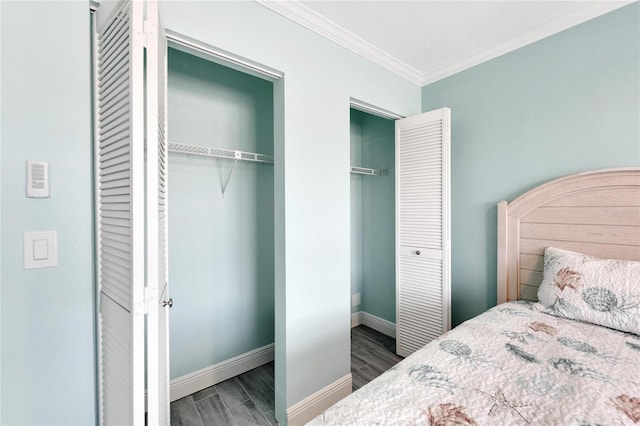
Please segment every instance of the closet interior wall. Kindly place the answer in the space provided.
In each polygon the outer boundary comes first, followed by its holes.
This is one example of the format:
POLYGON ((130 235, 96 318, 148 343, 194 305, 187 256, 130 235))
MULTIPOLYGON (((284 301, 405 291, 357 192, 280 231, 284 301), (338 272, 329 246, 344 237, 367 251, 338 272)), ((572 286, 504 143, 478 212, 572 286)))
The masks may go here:
MULTIPOLYGON (((234 160, 169 154, 169 278, 175 303, 171 311, 170 334, 170 377, 174 379, 270 344, 274 343, 274 230, 273 165, 240 161, 235 164, 223 197, 222 188, 234 164, 234 160)), ((273 156, 273 84, 175 49, 168 49, 168 117, 170 142, 175 143, 253 152, 273 156)))
POLYGON ((350 109, 350 120, 351 165, 387 171, 385 175, 371 175, 351 174, 351 295, 360 294, 360 304, 352 307, 352 313, 365 312, 390 322, 395 322, 395 126, 394 121, 375 116, 355 109, 350 109))

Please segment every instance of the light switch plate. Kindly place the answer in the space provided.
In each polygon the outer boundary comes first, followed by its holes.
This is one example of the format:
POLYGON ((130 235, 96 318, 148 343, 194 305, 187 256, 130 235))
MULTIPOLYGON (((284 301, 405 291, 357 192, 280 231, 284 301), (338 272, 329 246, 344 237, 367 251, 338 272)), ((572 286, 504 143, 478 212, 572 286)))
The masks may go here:
POLYGON ((24 269, 33 269, 38 268, 53 267, 57 266, 57 231, 39 231, 37 232, 24 232, 24 269))

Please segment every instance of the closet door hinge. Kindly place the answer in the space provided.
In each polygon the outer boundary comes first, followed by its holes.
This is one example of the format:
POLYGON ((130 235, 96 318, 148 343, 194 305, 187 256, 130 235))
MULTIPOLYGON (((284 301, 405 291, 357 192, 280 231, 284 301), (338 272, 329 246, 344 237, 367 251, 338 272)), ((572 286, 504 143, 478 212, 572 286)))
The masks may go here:
POLYGON ((149 47, 149 42, 150 36, 152 36, 156 33, 157 29, 157 25, 147 20, 144 20, 143 25, 143 39, 144 47, 147 48, 149 47))
POLYGON ((144 286, 144 314, 148 314, 150 303, 153 303, 154 299, 153 295, 154 295, 153 289, 148 286, 144 286))

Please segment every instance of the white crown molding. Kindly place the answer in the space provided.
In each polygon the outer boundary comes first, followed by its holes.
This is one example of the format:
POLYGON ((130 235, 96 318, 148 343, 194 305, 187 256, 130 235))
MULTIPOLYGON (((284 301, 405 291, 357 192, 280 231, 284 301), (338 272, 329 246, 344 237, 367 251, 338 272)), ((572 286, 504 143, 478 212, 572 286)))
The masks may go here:
POLYGON ((442 67, 432 72, 426 73, 421 84, 424 86, 445 78, 457 73, 528 45, 599 16, 629 4, 634 1, 616 2, 599 1, 601 2, 587 2, 580 4, 571 13, 567 13, 554 17, 544 25, 537 28, 533 31, 524 34, 492 48, 480 51, 456 63, 442 67))
POLYGON ((419 71, 342 27, 306 6, 297 0, 254 0, 254 1, 304 27, 319 34, 332 41, 371 61, 417 85, 421 85, 424 80, 424 74, 419 71))
POLYGON ((424 73, 405 63, 356 35, 296 0, 253 0, 265 7, 318 34, 387 69, 415 84, 422 86, 427 85, 535 42, 631 3, 638 0, 575 2, 578 6, 570 13, 565 13, 551 19, 545 24, 532 31, 510 40, 497 46, 479 51, 455 63, 446 65, 429 72, 424 73))

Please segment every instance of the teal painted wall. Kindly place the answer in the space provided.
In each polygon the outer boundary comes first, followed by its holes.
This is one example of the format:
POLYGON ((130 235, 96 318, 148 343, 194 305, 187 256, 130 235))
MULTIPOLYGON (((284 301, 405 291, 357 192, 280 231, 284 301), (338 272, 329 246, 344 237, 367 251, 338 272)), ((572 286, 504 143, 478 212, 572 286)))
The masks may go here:
MULTIPOLYGON (((170 333, 171 349, 171 377, 176 378, 274 342, 274 243, 273 166, 239 161, 234 168, 223 199, 221 189, 234 161, 221 159, 207 159, 169 154, 170 207, 169 224, 169 276, 172 296, 176 303, 171 311, 170 333)), ((273 105, 273 84, 171 48, 169 54, 168 104, 170 141, 186 144, 247 151, 273 155, 274 116, 273 105)))
POLYGON ((351 164, 363 167, 388 170, 386 176, 351 175, 352 292, 361 292, 361 306, 352 310, 360 310, 395 323, 395 122, 351 109, 351 164))
POLYGON ((352 97, 404 115, 420 112, 420 88, 254 2, 163 2, 164 22, 169 29, 281 71, 284 75, 283 80, 275 84, 275 130, 274 149, 276 160, 274 167, 275 227, 275 272, 276 418, 285 423, 287 408, 348 374, 350 370, 350 179, 347 172, 350 162, 350 136, 349 101, 352 97))
POLYGON ((446 106, 452 109, 452 319, 454 326, 492 306, 496 303, 496 203, 501 200, 510 200, 529 189, 549 180, 573 173, 602 168, 640 165, 640 3, 630 5, 422 88, 423 112, 446 106))
POLYGON ((0 372, 1 402, 0 424, 87 425, 96 423, 96 411, 94 333, 94 302, 92 196, 92 157, 89 2, 4 2, 0 4, 1 14, 1 144, 1 270, 0 332, 2 343, 0 372), (23 231, 57 231, 58 266, 54 268, 23 270, 23 231), (28 199, 25 195, 27 159, 50 161, 51 199, 28 199))

